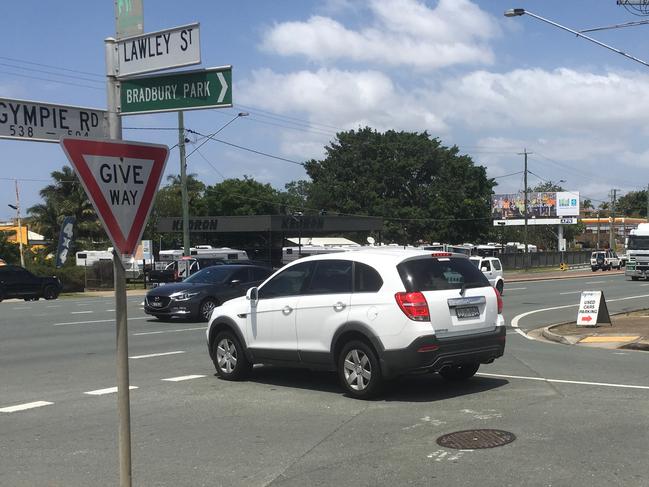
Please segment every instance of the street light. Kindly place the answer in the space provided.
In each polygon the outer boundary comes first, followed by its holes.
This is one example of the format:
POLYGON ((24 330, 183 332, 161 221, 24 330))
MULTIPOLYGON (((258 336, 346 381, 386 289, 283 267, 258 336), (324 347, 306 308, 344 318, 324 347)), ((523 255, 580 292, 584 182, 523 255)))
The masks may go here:
POLYGON ((22 229, 20 211, 19 191, 18 186, 18 180, 15 180, 16 200, 16 205, 8 204, 9 207, 17 211, 18 233, 19 249, 21 266, 25 267, 22 238, 22 229))
POLYGON ((607 49, 639 63, 645 66, 649 67, 649 63, 612 46, 599 41, 580 32, 572 29, 540 16, 522 8, 515 8, 513 9, 509 9, 504 12, 504 16, 509 17, 515 17, 525 15, 529 16, 558 28, 564 30, 607 49))
POLYGON ((183 239, 184 255, 189 257, 190 253, 189 213, 187 184, 186 159, 189 157, 201 147, 224 129, 240 117, 248 116, 249 112, 240 112, 216 131, 210 135, 206 136, 205 140, 185 157, 185 145, 186 141, 185 137, 184 120, 183 111, 178 111, 179 138, 180 169, 181 187, 181 197, 183 217, 183 239))

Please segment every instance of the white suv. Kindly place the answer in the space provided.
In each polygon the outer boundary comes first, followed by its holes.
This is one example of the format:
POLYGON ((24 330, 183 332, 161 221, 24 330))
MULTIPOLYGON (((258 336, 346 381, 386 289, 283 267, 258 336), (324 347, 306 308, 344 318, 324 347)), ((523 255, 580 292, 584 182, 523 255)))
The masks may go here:
POLYGON ((477 256, 473 257, 470 257, 471 262, 486 276, 492 286, 497 289, 500 294, 502 295, 504 291, 504 282, 502 266, 500 259, 495 257, 482 257, 477 256))
POLYGON ((369 249, 303 258, 280 269, 257 288, 249 289, 246 296, 228 301, 214 310, 206 332, 210 355, 221 378, 231 381, 244 378, 255 363, 289 365, 336 371, 344 388, 352 397, 367 398, 377 393, 384 379, 410 372, 438 372, 448 380, 463 380, 473 376, 481 363, 490 363, 504 353, 505 329, 500 295, 466 256, 442 252, 369 249))

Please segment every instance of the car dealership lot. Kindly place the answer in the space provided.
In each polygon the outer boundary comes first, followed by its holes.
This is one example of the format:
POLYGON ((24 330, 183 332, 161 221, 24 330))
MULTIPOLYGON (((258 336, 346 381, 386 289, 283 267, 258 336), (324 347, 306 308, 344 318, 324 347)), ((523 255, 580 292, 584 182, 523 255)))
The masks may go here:
MULTIPOLYGON (((129 327, 132 411, 134 483, 141 485, 326 485, 337 483, 429 485, 433 481, 449 485, 644 485, 649 471, 646 465, 649 387, 646 353, 579 349, 529 340, 509 329, 505 356, 465 384, 453 385, 436 376, 416 376, 396 381, 379 401, 355 401, 343 395, 334 374, 275 368, 256 368, 250 381, 234 384, 217 379, 205 343, 205 324, 182 322, 162 323, 145 316, 141 309, 142 296, 129 296, 129 327), (487 450, 461 451, 439 447, 434 441, 444 433, 476 428, 495 428, 513 432, 518 439, 506 446, 487 450)), ((13 412, 0 412, 0 485, 114 485, 117 481, 117 431, 116 394, 104 390, 115 386, 115 338, 111 297, 29 302, 12 301, 0 303, 0 409, 37 402, 53 403, 13 412)), ((579 288, 603 287, 607 298, 649 294, 649 289, 613 276, 579 280, 511 284, 511 292, 505 291, 506 319, 534 309, 578 302, 579 288)), ((538 313, 520 321, 523 329, 554 319, 559 310, 538 313)), ((631 300, 610 303, 612 311, 635 303, 631 300)))

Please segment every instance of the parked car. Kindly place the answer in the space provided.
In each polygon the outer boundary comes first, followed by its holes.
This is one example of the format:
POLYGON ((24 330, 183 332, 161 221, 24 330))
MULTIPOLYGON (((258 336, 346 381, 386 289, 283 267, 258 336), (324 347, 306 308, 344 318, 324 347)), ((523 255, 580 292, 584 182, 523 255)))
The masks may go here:
POLYGON ((59 295, 62 289, 61 281, 55 277, 42 277, 36 276, 27 270, 19 266, 11 265, 4 265, 0 267, 0 300, 12 298, 17 298, 27 300, 37 300, 42 297, 48 300, 56 299, 59 295))
POLYGON ((207 321, 215 307, 228 300, 245 294, 247 289, 257 285, 268 277, 272 272, 271 268, 244 264, 229 265, 223 264, 204 268, 181 282, 168 284, 153 289, 146 294, 144 309, 145 313, 163 320, 175 317, 181 317, 207 321))
POLYGON ((503 354, 505 345, 505 326, 500 295, 466 256, 444 252, 413 250, 396 251, 377 248, 306 257, 282 267, 260 286, 249 289, 246 295, 226 302, 214 310, 206 332, 209 352, 219 376, 226 380, 242 380, 252 369, 253 364, 278 364, 336 371, 343 387, 351 397, 368 398, 378 393, 384 380, 411 372, 437 372, 448 380, 464 380, 473 376, 481 364, 491 363, 503 354))
POLYGON ((184 257, 166 265, 164 269, 152 269, 147 272, 148 276, 148 282, 155 284, 159 284, 175 282, 179 282, 189 276, 185 276, 186 271, 185 266, 189 266, 189 275, 192 275, 204 268, 219 265, 233 264, 240 265, 254 265, 271 268, 270 264, 262 261, 252 260, 235 260, 207 257, 184 257))
POLYGON ((502 295, 504 291, 504 281, 502 264, 499 258, 493 257, 480 257, 476 256, 470 258, 471 262, 486 276, 492 286, 497 289, 500 294, 502 295))
POLYGON ((591 253, 590 263, 592 271, 595 272, 600 269, 604 271, 612 270, 612 268, 621 269, 621 262, 615 251, 610 250, 595 251, 591 253))

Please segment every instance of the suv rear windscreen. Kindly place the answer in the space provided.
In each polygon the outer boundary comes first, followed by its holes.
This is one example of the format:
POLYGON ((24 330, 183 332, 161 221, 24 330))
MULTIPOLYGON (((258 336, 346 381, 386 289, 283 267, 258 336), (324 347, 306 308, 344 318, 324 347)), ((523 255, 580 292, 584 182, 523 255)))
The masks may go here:
POLYGON ((468 259, 460 258, 437 259, 433 258, 426 258, 405 261, 397 265, 397 269, 407 292, 441 290, 486 287, 490 285, 486 277, 468 259))

